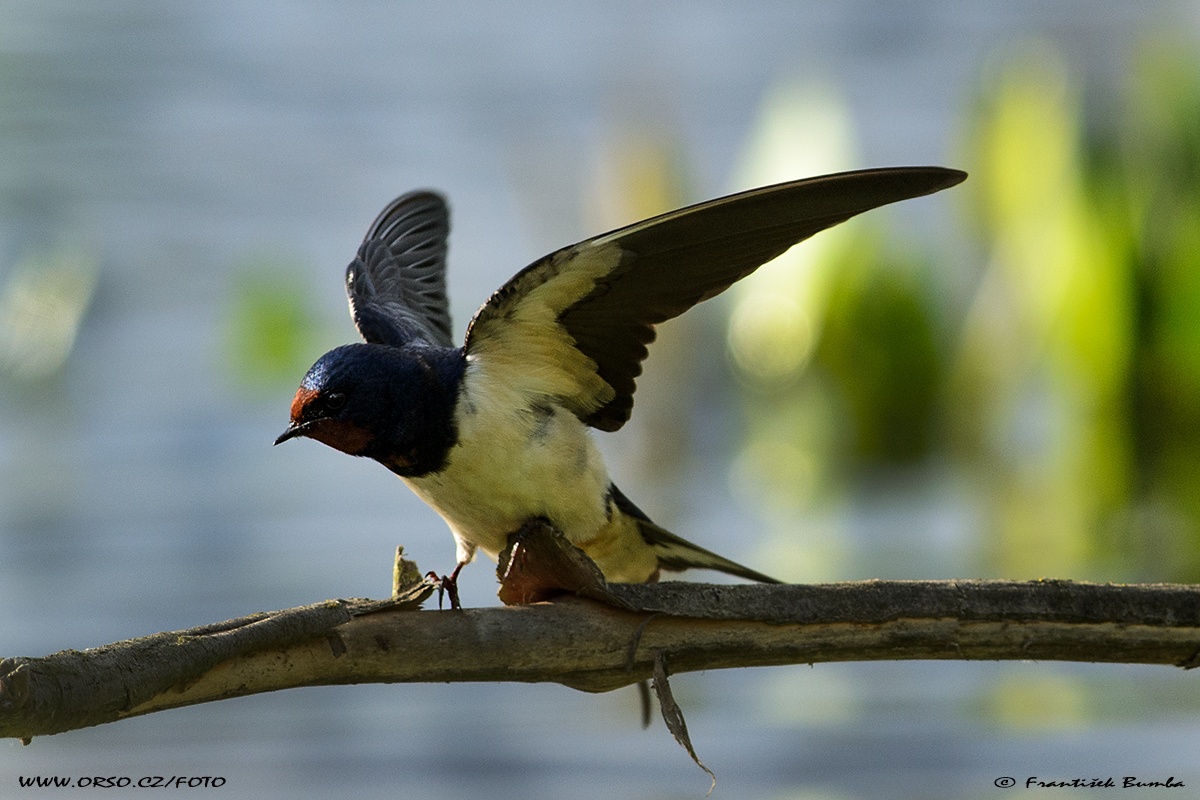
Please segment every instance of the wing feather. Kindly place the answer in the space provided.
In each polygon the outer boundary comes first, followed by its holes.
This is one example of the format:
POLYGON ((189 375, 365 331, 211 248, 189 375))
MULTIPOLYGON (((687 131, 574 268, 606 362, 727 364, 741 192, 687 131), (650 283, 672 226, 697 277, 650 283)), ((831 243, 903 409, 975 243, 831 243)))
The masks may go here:
POLYGON ((841 173, 755 189, 660 215, 560 250, 523 269, 484 304, 469 325, 465 347, 469 359, 493 376, 524 391, 549 396, 574 412, 587 425, 609 431, 619 429, 630 416, 636 384, 656 324, 679 315, 692 306, 719 293, 791 247, 818 232, 878 206, 939 191, 965 180, 965 172, 936 167, 906 167, 841 173))
POLYGON ((452 346, 451 325, 445 287, 445 263, 449 230, 449 210, 441 195, 428 191, 406 193, 390 203, 371 225, 356 256, 346 271, 346 286, 353 323, 367 342, 400 345, 415 339, 442 346, 452 346))

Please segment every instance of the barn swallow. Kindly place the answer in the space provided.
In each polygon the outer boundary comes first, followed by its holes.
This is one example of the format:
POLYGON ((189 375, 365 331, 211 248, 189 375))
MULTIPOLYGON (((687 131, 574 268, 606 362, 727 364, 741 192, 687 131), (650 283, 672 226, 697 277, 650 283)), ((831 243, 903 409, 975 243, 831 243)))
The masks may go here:
POLYGON ((457 566, 446 580, 451 584, 479 549, 495 560, 510 535, 532 519, 545 519, 591 558, 610 582, 656 581, 661 572, 705 567, 755 581, 776 583, 775 579, 704 549, 656 525, 613 484, 588 429, 616 432, 630 417, 637 378, 657 325, 712 297, 811 235, 876 207, 946 189, 966 179, 964 172, 936 167, 906 167, 846 172, 759 188, 666 213, 553 252, 520 271, 486 301, 471 320, 462 347, 454 346, 444 281, 450 215, 443 197, 431 191, 410 192, 391 202, 373 222, 345 276, 352 320, 365 342, 345 345, 325 353, 307 372, 291 404, 289 427, 274 442, 309 437, 348 454, 374 459, 392 471, 446 520, 457 544, 457 566))

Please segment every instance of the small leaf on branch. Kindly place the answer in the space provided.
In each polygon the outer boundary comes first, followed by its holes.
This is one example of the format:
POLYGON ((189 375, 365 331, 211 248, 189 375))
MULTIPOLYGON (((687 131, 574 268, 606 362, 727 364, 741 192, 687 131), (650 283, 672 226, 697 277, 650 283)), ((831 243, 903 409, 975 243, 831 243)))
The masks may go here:
POLYGON ((707 794, 711 794, 716 785, 715 773, 700 761, 691 742, 682 710, 674 699, 670 688, 665 660, 665 654, 658 650, 655 655, 652 685, 659 702, 660 709, 664 720, 669 730, 677 742, 684 747, 694 762, 711 777, 711 784, 707 794))

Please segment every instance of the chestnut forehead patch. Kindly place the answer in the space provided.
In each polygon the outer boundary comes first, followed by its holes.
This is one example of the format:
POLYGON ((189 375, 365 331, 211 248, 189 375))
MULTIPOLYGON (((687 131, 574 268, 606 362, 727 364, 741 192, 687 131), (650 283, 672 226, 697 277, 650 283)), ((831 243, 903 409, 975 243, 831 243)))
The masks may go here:
POLYGON ((293 421, 297 421, 301 418, 304 408, 317 397, 320 393, 317 389, 311 388, 306 388, 303 384, 298 390, 293 400, 290 411, 290 416, 293 421))

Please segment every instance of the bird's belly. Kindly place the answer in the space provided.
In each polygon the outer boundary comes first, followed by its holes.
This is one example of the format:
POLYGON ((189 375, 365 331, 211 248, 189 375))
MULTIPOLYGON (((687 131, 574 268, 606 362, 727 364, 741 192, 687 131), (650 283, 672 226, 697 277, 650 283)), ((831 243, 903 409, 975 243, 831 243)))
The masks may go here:
POLYGON ((409 486, 447 521, 460 545, 460 558, 468 557, 475 546, 494 559, 507 543, 508 536, 533 517, 545 517, 570 540, 582 546, 597 536, 610 520, 609 479, 601 457, 584 425, 570 413, 551 409, 528 410, 491 415, 476 412, 459 416, 459 438, 443 469, 431 475, 405 479, 409 486))

